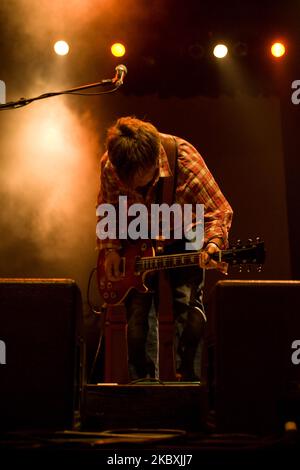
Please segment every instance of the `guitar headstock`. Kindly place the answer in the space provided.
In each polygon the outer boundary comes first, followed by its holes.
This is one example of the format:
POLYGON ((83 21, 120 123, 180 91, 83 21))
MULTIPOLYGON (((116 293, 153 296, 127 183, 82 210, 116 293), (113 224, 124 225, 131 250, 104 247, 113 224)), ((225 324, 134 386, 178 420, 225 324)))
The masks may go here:
POLYGON ((245 243, 243 243, 239 240, 227 250, 222 251, 222 260, 233 266, 238 266, 241 272, 245 268, 250 271, 250 265, 256 265, 258 271, 261 271, 262 266, 265 260, 266 253, 265 252, 264 242, 258 237, 254 240, 250 239, 245 243))

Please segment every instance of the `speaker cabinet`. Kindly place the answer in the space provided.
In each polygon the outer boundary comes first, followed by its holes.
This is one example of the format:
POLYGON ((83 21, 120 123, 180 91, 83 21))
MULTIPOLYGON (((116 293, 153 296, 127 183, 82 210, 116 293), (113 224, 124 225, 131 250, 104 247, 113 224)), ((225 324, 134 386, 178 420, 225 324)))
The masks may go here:
POLYGON ((74 423, 75 411, 79 410, 79 403, 82 375, 82 358, 83 342, 81 336, 82 305, 80 292, 75 282, 68 279, 0 279, 0 336, 1 346, 0 369, 1 398, 0 403, 0 429, 5 430, 32 429, 58 429, 71 428, 74 423))
POLYGON ((283 430, 284 421, 296 421, 300 427, 300 365, 293 364, 292 357, 293 352, 292 343, 300 338, 300 281, 230 281, 219 281, 215 286, 212 298, 211 342, 214 359, 213 387, 217 425, 221 431, 267 433, 283 430))

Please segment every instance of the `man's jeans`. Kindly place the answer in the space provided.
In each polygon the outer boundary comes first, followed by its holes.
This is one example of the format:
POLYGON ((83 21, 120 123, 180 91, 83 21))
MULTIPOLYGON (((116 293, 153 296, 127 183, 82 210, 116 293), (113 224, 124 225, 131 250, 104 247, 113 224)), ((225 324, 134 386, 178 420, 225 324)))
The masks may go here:
MULTIPOLYGON (((172 294, 174 322, 174 347, 176 372, 181 375, 181 380, 190 381, 201 380, 201 356, 206 318, 203 305, 204 272, 200 267, 195 266, 191 267, 169 269, 169 275, 172 294)), ((157 326, 158 288, 158 272, 152 279, 152 287, 155 293, 142 294, 132 289, 125 302, 127 317, 128 364, 130 379, 135 380, 147 377, 158 378, 158 330, 157 326)))

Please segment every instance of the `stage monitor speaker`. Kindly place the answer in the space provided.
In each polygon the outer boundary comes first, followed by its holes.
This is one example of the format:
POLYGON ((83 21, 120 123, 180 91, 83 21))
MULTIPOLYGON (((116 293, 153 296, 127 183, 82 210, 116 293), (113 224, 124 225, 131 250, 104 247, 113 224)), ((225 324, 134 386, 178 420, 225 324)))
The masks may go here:
POLYGON ((0 279, 0 339, 1 343, 0 368, 1 399, 0 404, 0 430, 39 429, 48 430, 73 428, 75 416, 79 411, 82 375, 82 357, 83 343, 81 335, 82 307, 80 291, 75 282, 69 279, 0 279))
POLYGON ((296 353, 292 346, 295 340, 300 340, 300 281, 230 281, 219 281, 215 286, 212 299, 212 323, 211 328, 213 341, 214 363, 213 386, 217 424, 220 431, 260 433, 265 434, 283 430, 285 421, 295 421, 300 427, 300 366, 292 360, 292 355, 296 353))

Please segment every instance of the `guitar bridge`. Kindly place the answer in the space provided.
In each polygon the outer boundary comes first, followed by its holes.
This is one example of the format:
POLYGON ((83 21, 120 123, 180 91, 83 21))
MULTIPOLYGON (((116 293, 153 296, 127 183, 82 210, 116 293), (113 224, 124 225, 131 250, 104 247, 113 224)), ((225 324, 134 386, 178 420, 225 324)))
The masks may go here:
POLYGON ((141 258, 140 256, 136 256, 135 260, 135 264, 134 275, 139 276, 141 273, 141 271, 137 269, 137 267, 139 264, 141 258))

